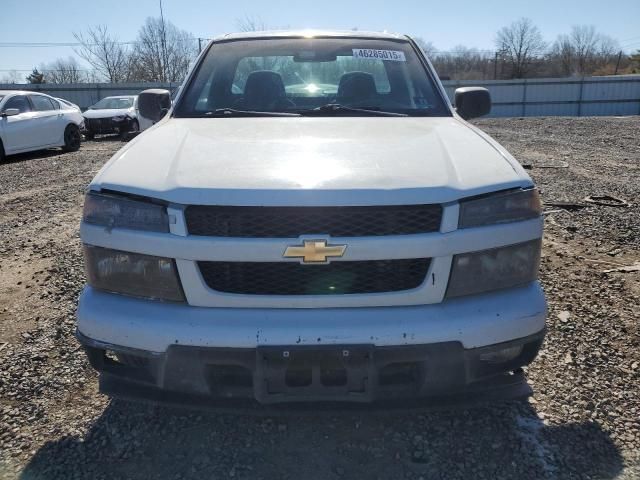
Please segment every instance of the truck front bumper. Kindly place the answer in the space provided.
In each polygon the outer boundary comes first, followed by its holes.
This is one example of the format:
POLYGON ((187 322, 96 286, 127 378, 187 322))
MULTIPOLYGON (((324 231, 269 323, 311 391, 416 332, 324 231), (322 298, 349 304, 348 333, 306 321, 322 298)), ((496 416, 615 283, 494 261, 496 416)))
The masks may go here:
POLYGON ((141 300, 85 289, 78 310, 78 338, 85 348, 92 366, 101 372, 101 390, 109 395, 174 403, 202 405, 252 403, 276 403, 302 401, 339 401, 356 402, 393 401, 407 398, 436 400, 444 397, 468 400, 523 397, 531 393, 519 369, 535 358, 544 337, 546 306, 540 286, 536 283, 524 287, 430 305, 399 307, 310 309, 278 309, 206 308, 141 300))

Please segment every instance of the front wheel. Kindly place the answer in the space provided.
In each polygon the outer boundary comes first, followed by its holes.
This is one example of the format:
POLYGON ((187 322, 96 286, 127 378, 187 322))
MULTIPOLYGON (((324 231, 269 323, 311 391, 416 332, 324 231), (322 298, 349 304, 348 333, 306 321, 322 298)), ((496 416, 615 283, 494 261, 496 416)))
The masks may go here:
POLYGON ((81 135, 79 129, 76 125, 71 124, 66 127, 64 134, 64 142, 63 151, 70 152, 79 150, 81 143, 81 135))
POLYGON ((132 120, 129 126, 128 130, 121 133, 121 139, 122 141, 126 141, 130 140, 136 136, 139 132, 139 125, 138 121, 135 119, 133 120, 132 120))

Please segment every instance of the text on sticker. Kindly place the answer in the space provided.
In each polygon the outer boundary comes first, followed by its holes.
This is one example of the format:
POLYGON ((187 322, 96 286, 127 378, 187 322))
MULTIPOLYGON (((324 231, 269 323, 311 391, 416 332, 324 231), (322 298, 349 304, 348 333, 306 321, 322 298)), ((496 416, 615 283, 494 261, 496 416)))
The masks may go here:
POLYGON ((353 49, 353 58, 375 59, 379 59, 385 61, 398 61, 405 62, 406 60, 404 52, 400 51, 385 50, 369 49, 353 49))

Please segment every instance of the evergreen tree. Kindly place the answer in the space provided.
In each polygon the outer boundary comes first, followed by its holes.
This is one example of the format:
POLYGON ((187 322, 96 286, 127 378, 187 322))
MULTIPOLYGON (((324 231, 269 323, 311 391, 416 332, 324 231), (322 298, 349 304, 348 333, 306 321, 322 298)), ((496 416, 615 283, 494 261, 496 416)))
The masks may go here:
POLYGON ((32 72, 29 76, 26 77, 27 82, 31 84, 41 84, 46 83, 46 81, 43 73, 40 73, 37 68, 34 68, 32 72))

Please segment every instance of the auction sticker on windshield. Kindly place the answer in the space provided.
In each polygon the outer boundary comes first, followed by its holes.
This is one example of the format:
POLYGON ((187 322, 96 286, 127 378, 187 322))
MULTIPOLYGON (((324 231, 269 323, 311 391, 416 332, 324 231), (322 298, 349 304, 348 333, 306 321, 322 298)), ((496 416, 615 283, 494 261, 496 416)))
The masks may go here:
POLYGON ((353 58, 379 59, 389 61, 398 61, 405 62, 406 60, 404 52, 400 51, 385 50, 369 49, 353 49, 353 58))

